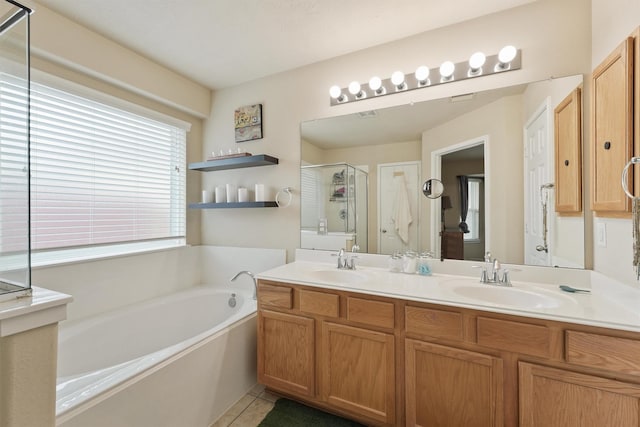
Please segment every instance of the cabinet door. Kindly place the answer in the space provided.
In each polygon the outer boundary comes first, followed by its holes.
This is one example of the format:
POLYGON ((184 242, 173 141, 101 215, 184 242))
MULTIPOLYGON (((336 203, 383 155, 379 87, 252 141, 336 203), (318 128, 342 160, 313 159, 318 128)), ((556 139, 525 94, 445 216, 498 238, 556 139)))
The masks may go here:
POLYGON ((581 102, 581 89, 577 88, 554 109, 554 141, 556 158, 555 165, 556 188, 555 208, 558 213, 580 213, 582 209, 582 156, 581 143, 582 137, 581 102))
MULTIPOLYGON (((622 170, 632 155, 632 127, 633 51, 632 38, 628 38, 601 64, 594 70, 592 78, 592 138, 593 148, 592 171, 592 209, 600 214, 613 216, 617 213, 630 211, 630 200, 625 194, 620 183, 622 170)), ((627 185, 632 192, 632 174, 629 174, 627 185)))
POLYGON ((323 400, 336 407, 390 426, 395 423, 395 388, 394 335, 325 322, 322 327, 321 372, 320 394, 323 400))
POLYGON ((605 426, 620 427, 640 427, 640 385, 627 383, 609 379, 526 363, 519 362, 519 391, 520 427, 601 427, 605 426))
POLYGON ((503 374, 502 359, 478 353, 414 340, 405 339, 406 410, 407 426, 422 426, 426 427, 449 426, 503 426, 503 374))
POLYGON ((258 378, 259 382, 275 389, 310 397, 315 396, 315 370, 314 319, 263 310, 259 310, 258 319, 258 378))

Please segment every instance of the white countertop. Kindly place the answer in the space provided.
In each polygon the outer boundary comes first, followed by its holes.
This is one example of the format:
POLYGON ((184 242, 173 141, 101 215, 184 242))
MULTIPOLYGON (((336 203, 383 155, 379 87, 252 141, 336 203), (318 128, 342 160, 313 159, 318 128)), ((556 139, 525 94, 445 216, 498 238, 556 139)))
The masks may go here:
POLYGON ((31 295, 22 296, 0 302, 0 337, 4 337, 10 335, 22 332, 66 319, 66 310, 67 304, 73 300, 72 296, 50 290, 34 286, 31 291, 31 295))
MULTIPOLYGON (((606 287, 601 277, 588 283, 567 283, 577 287, 590 288, 592 292, 588 294, 567 293, 559 289, 557 285, 567 281, 552 283, 553 279, 546 278, 547 283, 527 282, 512 279, 512 288, 480 283, 478 277, 440 273, 436 272, 431 276, 422 276, 415 274, 393 273, 384 268, 365 266, 359 267, 356 271, 338 270, 334 263, 303 260, 296 261, 258 274, 257 278, 315 287, 349 291, 414 301, 481 310, 485 311, 631 331, 640 333, 640 290, 631 288, 620 291, 618 287, 606 287)), ((564 279, 563 274, 557 275, 564 279)))

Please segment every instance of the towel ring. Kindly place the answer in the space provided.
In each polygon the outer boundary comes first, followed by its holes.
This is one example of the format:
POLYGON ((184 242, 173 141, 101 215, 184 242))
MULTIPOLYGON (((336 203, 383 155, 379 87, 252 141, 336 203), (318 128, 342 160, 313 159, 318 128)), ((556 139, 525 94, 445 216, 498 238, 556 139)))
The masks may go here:
POLYGON ((640 157, 632 157, 630 161, 626 164, 622 171, 621 180, 621 184, 624 191, 628 198, 634 199, 634 195, 630 193, 627 187, 627 183, 628 171, 630 166, 636 164, 640 164, 640 157))

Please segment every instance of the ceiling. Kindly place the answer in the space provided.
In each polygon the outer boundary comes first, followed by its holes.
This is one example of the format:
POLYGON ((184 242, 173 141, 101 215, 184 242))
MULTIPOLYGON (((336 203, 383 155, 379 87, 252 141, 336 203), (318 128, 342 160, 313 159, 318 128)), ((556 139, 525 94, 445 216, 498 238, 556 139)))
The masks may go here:
MULTIPOLYGON (((524 4, 534 0, 459 0, 452 2, 436 0, 152 0, 36 0, 42 5, 156 62, 214 90, 236 85, 259 78, 363 49, 524 4)), ((32 4, 37 14, 38 5, 32 4)))

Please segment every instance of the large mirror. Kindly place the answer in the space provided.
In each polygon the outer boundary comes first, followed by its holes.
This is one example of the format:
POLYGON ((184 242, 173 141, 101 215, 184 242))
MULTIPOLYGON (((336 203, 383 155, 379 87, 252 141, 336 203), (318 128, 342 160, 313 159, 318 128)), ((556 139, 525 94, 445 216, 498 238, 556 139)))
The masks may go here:
POLYGON ((580 151, 570 162, 564 159, 567 134, 566 101, 571 99, 573 133, 569 132, 579 151, 581 142, 581 98, 576 96, 582 85, 582 75, 553 79, 413 104, 305 122, 301 123, 301 163, 303 172, 301 248, 336 250, 356 245, 370 253, 390 254, 396 251, 431 251, 441 258, 482 260, 487 251, 505 263, 581 268, 585 267, 584 218, 581 195, 581 175, 573 178, 573 186, 567 190, 562 168, 556 171, 556 156, 562 157, 560 165, 582 163, 580 151), (359 196, 350 202, 340 201, 352 209, 336 208, 330 200, 337 188, 330 180, 343 171, 364 176, 359 187, 344 186, 345 195, 359 196), (444 185, 443 195, 435 200, 422 196, 423 183, 429 179, 439 179, 444 185), (563 209, 558 200, 569 193, 576 201, 573 209, 563 209), (310 169, 332 169, 324 178, 308 179, 310 169), (320 243, 319 230, 335 240, 329 244, 320 243), (349 242, 335 236, 345 232, 349 242), (346 165, 334 170, 327 165, 346 165))

